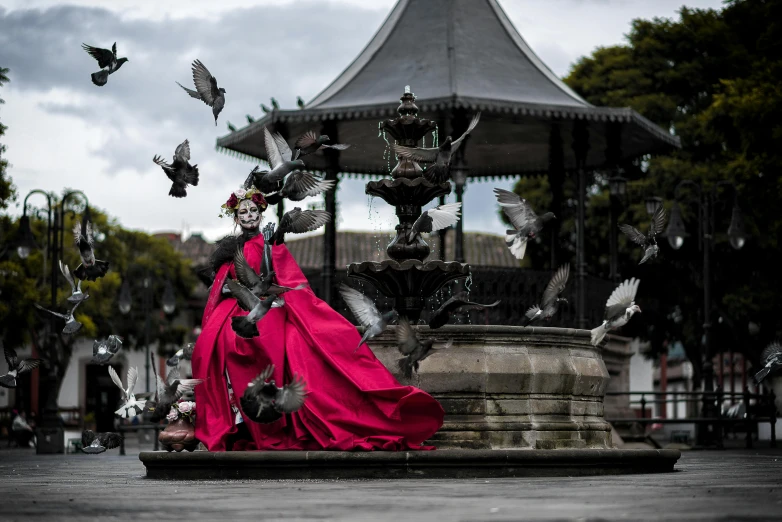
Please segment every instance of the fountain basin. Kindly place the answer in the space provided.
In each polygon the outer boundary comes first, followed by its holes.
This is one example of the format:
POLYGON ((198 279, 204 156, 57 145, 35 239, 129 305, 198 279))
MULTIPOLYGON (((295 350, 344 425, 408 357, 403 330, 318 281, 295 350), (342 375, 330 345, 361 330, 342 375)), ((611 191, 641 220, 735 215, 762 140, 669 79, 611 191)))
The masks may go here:
POLYGON ((611 449, 611 428, 603 416, 603 401, 609 377, 600 349, 591 345, 588 330, 539 327, 448 325, 435 330, 419 326, 420 337, 436 337, 444 341, 453 339, 453 347, 437 351, 420 363, 419 371, 409 380, 399 373, 396 362, 401 356, 396 348, 394 326, 370 342, 371 349, 401 383, 413 385, 430 393, 441 403, 446 413, 443 428, 427 442, 444 449, 611 449))

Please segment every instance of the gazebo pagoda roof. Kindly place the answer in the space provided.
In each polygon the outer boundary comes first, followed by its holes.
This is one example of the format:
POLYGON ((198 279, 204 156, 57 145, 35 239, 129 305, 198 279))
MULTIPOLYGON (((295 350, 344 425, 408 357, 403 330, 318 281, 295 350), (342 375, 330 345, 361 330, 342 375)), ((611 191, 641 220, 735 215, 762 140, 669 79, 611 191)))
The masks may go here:
MULTIPOLYGON (((396 116, 397 101, 406 84, 416 93, 419 116, 441 122, 441 135, 451 132, 448 116, 462 110, 469 114, 482 110, 482 121, 472 134, 464 155, 470 177, 515 175, 547 172, 549 165, 549 138, 552 122, 559 122, 566 170, 575 168, 575 156, 570 146, 574 120, 589 120, 590 146, 585 167, 594 168, 605 164, 605 138, 608 121, 621 124, 621 159, 635 158, 647 153, 664 152, 680 145, 678 139, 629 108, 596 107, 586 102, 558 78, 537 56, 522 38, 496 0, 399 0, 372 40, 344 72, 302 109, 274 111, 217 141, 218 148, 256 159, 266 159, 261 133, 264 126, 279 130, 292 139, 310 129, 320 131, 325 121, 331 121, 336 127, 339 141, 355 145, 340 153, 340 172, 360 174, 387 174, 390 162, 384 157, 385 141, 377 136, 378 121, 396 116)), ((321 152, 307 158, 308 169, 319 170, 325 169, 325 160, 321 152)))

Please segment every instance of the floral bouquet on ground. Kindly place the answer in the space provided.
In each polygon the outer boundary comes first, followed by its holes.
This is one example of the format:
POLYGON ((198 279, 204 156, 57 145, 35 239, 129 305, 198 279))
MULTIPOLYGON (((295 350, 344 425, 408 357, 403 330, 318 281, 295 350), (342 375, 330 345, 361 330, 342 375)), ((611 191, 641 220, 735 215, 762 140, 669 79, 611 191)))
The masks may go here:
POLYGON ((199 442, 195 437, 194 426, 196 411, 196 403, 192 401, 181 401, 173 404, 167 416, 168 424, 160 434, 158 438, 164 449, 168 451, 175 451, 179 452, 183 450, 192 451, 197 447, 199 442))

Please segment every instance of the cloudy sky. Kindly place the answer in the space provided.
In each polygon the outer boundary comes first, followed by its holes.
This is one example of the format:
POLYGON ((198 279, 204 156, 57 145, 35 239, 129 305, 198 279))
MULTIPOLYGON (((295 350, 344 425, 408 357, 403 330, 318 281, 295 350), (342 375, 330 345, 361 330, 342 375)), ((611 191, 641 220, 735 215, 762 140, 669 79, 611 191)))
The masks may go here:
MULTIPOLYGON (((0 66, 9 68, 11 81, 0 93, 7 103, 0 108, 0 118, 9 128, 4 139, 13 178, 21 198, 35 187, 60 192, 66 187, 82 189, 94 205, 116 216, 125 227, 154 231, 188 229, 214 239, 227 232, 227 222, 218 218, 218 208, 253 165, 215 151, 215 138, 227 134, 226 120, 243 127, 246 115, 261 116, 259 105, 276 96, 283 108, 294 108, 297 95, 308 101, 331 82, 365 46, 392 8, 396 0, 333 0, 305 1, 283 0, 75 0, 67 3, 50 0, 0 0, 0 66), (150 158, 157 153, 169 159, 184 135, 190 140, 194 163, 198 163, 202 182, 182 201, 167 196, 170 182, 150 158), (190 62, 199 57, 228 90, 228 100, 217 127, 212 126, 210 109, 185 95, 173 82, 191 86, 190 62), (82 42, 107 47, 117 40, 120 55, 131 59, 102 89, 91 84, 89 74, 97 70, 96 62, 80 48, 82 42)), ((572 63, 598 47, 623 43, 633 18, 674 17, 684 0, 500 0, 501 5, 529 44, 559 77, 566 75, 572 63)), ((338 194, 340 230, 389 230, 396 222, 391 208, 379 201, 369 210, 363 180, 342 180, 338 194)), ((490 190, 496 184, 471 183, 465 195, 465 230, 501 231, 490 190)), ((686 0, 687 6, 720 8, 721 0, 686 0)), ((21 205, 10 212, 21 214, 21 205)))

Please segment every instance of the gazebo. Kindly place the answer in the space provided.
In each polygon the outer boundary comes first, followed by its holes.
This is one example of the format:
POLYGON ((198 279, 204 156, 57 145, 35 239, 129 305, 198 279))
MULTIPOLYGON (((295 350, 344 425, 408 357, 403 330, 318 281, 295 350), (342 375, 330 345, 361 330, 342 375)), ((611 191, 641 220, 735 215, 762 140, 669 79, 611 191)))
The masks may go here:
MULTIPOLYGON (((267 159, 261 134, 265 126, 291 140, 310 129, 329 135, 333 141, 353 144, 345 151, 326 150, 307 157, 307 168, 325 173, 325 178, 336 180, 345 175, 370 176, 387 175, 394 163, 388 160, 387 142, 377 136, 378 121, 396 116, 396 101, 406 85, 412 86, 421 115, 437 122, 439 136, 460 136, 475 112, 482 111, 481 121, 452 162, 452 178, 457 201, 461 201, 466 183, 471 179, 547 174, 553 191, 552 212, 562 216, 564 203, 562 186, 566 176, 576 175, 579 187, 576 274, 579 282, 577 295, 578 327, 585 327, 585 297, 584 220, 587 174, 590 170, 630 169, 634 161, 647 154, 663 153, 680 146, 679 139, 629 108, 596 107, 586 102, 558 78, 533 52, 495 0, 399 0, 371 41, 341 75, 302 108, 289 110, 275 109, 262 118, 217 140, 218 149, 251 159, 267 159)), ((323 299, 332 302, 335 261, 335 191, 326 194, 325 208, 333 214, 324 234, 323 299)), ((462 220, 455 227, 455 260, 464 262, 462 220)), ((552 266, 557 264, 556 241, 552 240, 552 266)), ((550 237, 559 237, 556 220, 550 237)), ((470 208, 463 208, 463 215, 469 215, 470 208)))

